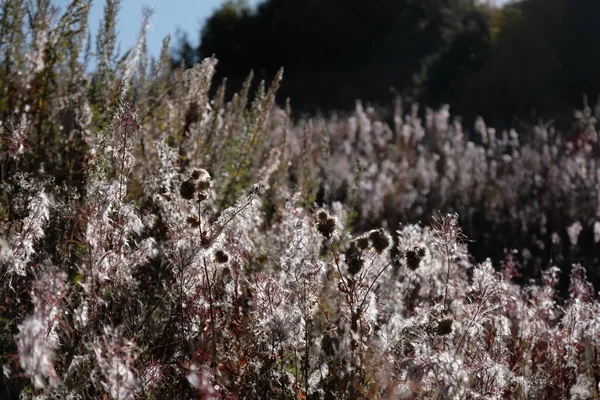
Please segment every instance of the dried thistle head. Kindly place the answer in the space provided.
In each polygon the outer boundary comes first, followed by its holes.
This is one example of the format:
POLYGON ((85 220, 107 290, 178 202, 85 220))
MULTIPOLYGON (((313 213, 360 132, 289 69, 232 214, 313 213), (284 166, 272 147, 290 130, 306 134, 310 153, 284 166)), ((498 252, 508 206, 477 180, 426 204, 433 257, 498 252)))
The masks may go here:
POLYGON ((324 222, 330 217, 329 213, 325 210, 322 209, 317 212, 317 218, 318 222, 324 222))
POLYGON ((356 245, 359 250, 363 251, 368 249, 369 245, 369 240, 368 236, 363 235, 355 239, 356 245))
POLYGON ((368 235, 370 241, 374 249, 378 254, 382 254, 386 249, 388 249, 391 244, 391 238, 389 234, 382 228, 370 231, 368 235))
POLYGON ((412 249, 410 249, 405 252, 405 257, 406 265, 410 270, 414 271, 419 268, 421 260, 425 257, 425 248, 421 247, 415 247, 412 249))
POLYGON ((326 210, 320 210, 317 214, 317 229, 325 238, 330 239, 335 231, 337 224, 336 219, 330 216, 326 210))
POLYGON ((188 179, 184 181, 183 181, 180 187, 180 193, 183 198, 187 200, 189 200, 193 199, 194 195, 196 192, 196 185, 193 179, 188 179))
POLYGON ((198 201, 201 202, 207 199, 208 198, 208 194, 204 191, 200 191, 202 192, 198 192, 197 198, 198 196, 198 201))
POLYGON ((227 253, 222 250, 217 250, 215 253, 215 261, 218 263, 222 263, 220 264, 226 263, 229 261, 229 257, 227 253))
POLYGON ((197 228, 201 226, 200 220, 197 216, 193 215, 189 215, 186 220, 193 228, 197 228))
POLYGON ((184 199, 191 200, 196 196, 197 200, 201 202, 207 199, 212 185, 212 181, 208 172, 203 169, 195 169, 192 173, 190 178, 182 182, 180 189, 180 194, 184 199))
POLYGON ((195 169, 192 174, 192 179, 195 179, 197 183, 197 191, 202 192, 211 189, 212 185, 212 180, 209 173, 204 169, 195 169))
POLYGON ((204 169, 200 168, 201 169, 195 169, 192 173, 192 179, 196 180, 197 181, 211 181, 211 178, 209 173, 204 169))
POLYGON ((450 334, 452 331, 453 323, 454 321, 453 316, 449 311, 445 311, 442 316, 438 321, 437 332, 437 334, 442 336, 450 334))
POLYGON ((348 248, 345 253, 345 261, 348 266, 348 272, 352 275, 357 274, 362 268, 364 264, 364 260, 360 256, 360 252, 357 246, 357 243, 353 241, 348 248))

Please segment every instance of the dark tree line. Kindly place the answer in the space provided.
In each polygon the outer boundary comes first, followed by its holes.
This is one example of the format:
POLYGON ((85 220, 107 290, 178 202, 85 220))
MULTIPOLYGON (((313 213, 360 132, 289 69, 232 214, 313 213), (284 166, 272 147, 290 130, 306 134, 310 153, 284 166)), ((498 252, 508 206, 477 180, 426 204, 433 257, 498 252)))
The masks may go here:
POLYGON ((194 47, 183 37, 174 55, 174 63, 189 66, 201 58, 215 54, 220 61, 217 78, 227 77, 229 92, 238 89, 251 68, 260 79, 271 79, 280 67, 285 67, 285 78, 280 91, 281 100, 290 96, 294 109, 302 111, 349 109, 358 98, 377 104, 389 104, 395 93, 434 106, 444 103, 451 103, 455 113, 507 120, 515 115, 538 118, 570 110, 581 105, 584 93, 593 101, 600 92, 600 75, 596 72, 600 64, 600 2, 585 0, 526 0, 512 3, 498 9, 470 0, 267 0, 252 11, 243 0, 229 0, 209 18, 201 32, 200 46, 194 47))

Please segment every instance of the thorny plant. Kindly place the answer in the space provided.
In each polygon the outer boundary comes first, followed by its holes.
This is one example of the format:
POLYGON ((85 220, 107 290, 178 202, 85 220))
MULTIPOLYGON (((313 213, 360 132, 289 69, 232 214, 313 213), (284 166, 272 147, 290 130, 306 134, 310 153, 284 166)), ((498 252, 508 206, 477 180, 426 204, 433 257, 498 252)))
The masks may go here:
POLYGON ((499 134, 478 120, 472 141, 457 122, 450 122, 448 108, 427 112, 422 121, 415 106, 406 115, 398 102, 389 127, 374 109, 358 106, 352 115, 292 122, 289 104, 284 111, 274 104, 281 74, 249 100, 251 77, 229 102, 222 84, 212 99, 209 93, 217 61, 209 58, 187 71, 169 69, 168 38, 158 61, 147 58, 144 39, 151 15, 145 10, 138 44, 124 56, 117 52, 115 24, 119 1, 107 1, 94 55, 87 40, 88 1, 73 0, 62 14, 48 1, 0 1, 0 79, 5 89, 1 94, 0 298, 1 398, 71 398, 158 399, 219 398, 346 399, 369 398, 461 399, 594 398, 599 397, 600 301, 585 275, 597 273, 571 261, 595 259, 590 249, 600 243, 596 122, 588 106, 577 117, 579 138, 567 141, 545 124, 526 135, 512 131, 499 134), (476 262, 483 253, 501 245, 503 260, 476 262), (442 211, 429 227, 419 225, 438 210, 442 211), (96 57, 96 71, 87 74, 90 58, 96 57), (470 256, 460 224, 472 241, 470 256), (519 253, 502 248, 520 242, 519 253))

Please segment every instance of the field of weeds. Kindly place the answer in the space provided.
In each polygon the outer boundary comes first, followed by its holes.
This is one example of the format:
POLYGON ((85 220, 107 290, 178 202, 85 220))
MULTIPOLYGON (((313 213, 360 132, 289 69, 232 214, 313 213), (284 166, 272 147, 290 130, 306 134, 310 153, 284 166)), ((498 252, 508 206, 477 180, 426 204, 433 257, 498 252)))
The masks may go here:
POLYGON ((497 132, 479 119, 474 127, 464 127, 445 109, 423 111, 398 101, 388 114, 358 103, 353 113, 293 120, 290 107, 279 108, 274 100, 283 73, 249 96, 252 76, 230 101, 225 101, 223 88, 210 95, 217 59, 206 59, 189 70, 171 70, 166 40, 161 58, 154 60, 145 55, 145 24, 137 46, 121 58, 116 58, 114 24, 109 10, 98 39, 97 66, 90 73, 86 3, 75 1, 62 14, 50 19, 50 5, 27 13, 21 1, 5 1, 0 44, 1 187, 0 197, 0 359, 3 369, 1 399, 489 399, 598 398, 600 389, 600 302, 592 282, 599 282, 597 249, 600 242, 598 136, 590 107, 575 116, 579 134, 573 139, 543 123, 525 132, 497 132))

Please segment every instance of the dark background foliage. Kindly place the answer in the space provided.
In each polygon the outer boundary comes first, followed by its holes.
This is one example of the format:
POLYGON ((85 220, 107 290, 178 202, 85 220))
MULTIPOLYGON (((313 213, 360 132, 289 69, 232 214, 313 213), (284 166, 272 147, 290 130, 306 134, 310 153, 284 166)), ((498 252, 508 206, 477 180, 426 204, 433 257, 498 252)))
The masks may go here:
POLYGON ((515 124, 515 116, 532 121, 551 116, 557 121, 559 112, 569 119, 573 108, 581 106, 583 94, 594 101, 600 92, 600 77, 594 72, 600 58, 600 31, 595 23, 600 17, 599 2, 576 0, 527 0, 511 3, 499 8, 471 0, 375 0, 371 1, 355 0, 298 1, 266 0, 253 11, 242 2, 227 2, 209 18, 200 35, 200 45, 194 48, 184 36, 174 53, 173 61, 176 66, 183 61, 187 67, 204 57, 216 54, 220 61, 217 80, 228 77, 230 93, 241 84, 251 68, 262 78, 271 79, 282 65, 287 76, 279 93, 280 102, 289 96, 296 111, 351 109, 355 98, 387 106, 396 93, 429 105, 452 104, 454 113, 470 118, 480 115, 500 126, 515 124))

